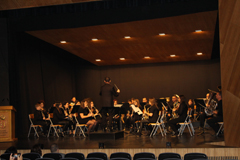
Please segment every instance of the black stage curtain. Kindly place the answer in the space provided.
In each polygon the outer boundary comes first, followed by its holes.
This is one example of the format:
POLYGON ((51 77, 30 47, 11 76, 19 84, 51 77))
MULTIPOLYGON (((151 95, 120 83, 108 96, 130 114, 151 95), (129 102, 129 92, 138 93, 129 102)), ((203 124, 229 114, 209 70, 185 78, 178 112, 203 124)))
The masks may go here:
MULTIPOLYGON (((35 109, 34 105, 40 100, 44 100, 47 109, 56 101, 70 101, 71 97, 76 95, 75 76, 75 70, 76 56, 72 55, 61 49, 40 40, 25 33, 16 33, 11 34, 10 42, 11 41, 9 56, 10 61, 10 100, 11 104, 15 107, 17 111, 16 118, 16 130, 18 135, 21 135, 23 133, 27 133, 29 126, 28 114, 33 113, 34 109, 35 109)), ((82 63, 79 60, 78 63, 82 63)))

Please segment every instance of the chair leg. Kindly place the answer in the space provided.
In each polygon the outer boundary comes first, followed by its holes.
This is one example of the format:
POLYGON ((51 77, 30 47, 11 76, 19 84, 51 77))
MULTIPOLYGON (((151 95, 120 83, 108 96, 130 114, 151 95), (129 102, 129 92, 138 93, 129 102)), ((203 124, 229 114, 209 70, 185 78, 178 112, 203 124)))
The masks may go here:
POLYGON ((52 127, 50 126, 47 137, 49 137, 50 133, 52 127))
POLYGON ((30 136, 31 128, 33 127, 30 126, 28 134, 28 138, 30 136))
POLYGON ((216 135, 218 136, 223 127, 223 125, 222 123, 216 135))
POLYGON ((36 127, 33 127, 35 132, 37 136, 38 138, 39 136, 37 132, 36 127))
POLYGON ((189 124, 187 124, 188 129, 191 136, 192 136, 192 134, 189 124))

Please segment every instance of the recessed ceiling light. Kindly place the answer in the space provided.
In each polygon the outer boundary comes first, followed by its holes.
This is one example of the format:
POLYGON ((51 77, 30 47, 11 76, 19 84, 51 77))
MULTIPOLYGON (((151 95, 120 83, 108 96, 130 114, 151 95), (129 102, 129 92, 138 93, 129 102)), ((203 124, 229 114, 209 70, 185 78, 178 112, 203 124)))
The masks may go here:
POLYGON ((60 43, 66 43, 66 41, 60 41, 60 43))
POLYGON ((200 52, 198 53, 197 54, 197 55, 201 55, 204 54, 200 52))
POLYGON ((202 30, 195 30, 195 32, 202 32, 202 30))
POLYGON ((159 33, 160 37, 161 36, 165 35, 165 33, 159 33))
POLYGON ((93 38, 92 41, 98 41, 98 39, 97 38, 93 38))
POLYGON ((95 61, 101 61, 101 59, 95 59, 95 61))
POLYGON ((143 57, 146 59, 150 59, 150 57, 148 56, 143 57))
POLYGON ((125 60, 125 58, 118 58, 121 60, 125 60))
POLYGON ((132 38, 130 36, 126 36, 123 38, 127 39, 132 38))
POLYGON ((170 57, 175 57, 177 55, 170 55, 170 57))

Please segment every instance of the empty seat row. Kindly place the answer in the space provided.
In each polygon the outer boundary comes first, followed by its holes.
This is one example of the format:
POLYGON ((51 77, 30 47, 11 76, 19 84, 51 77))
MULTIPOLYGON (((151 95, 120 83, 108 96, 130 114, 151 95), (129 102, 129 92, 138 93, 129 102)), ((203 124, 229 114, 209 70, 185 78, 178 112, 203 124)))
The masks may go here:
MULTIPOLYGON (((44 157, 41 157, 41 155, 37 153, 27 153, 23 154, 23 158, 26 160, 108 160, 108 157, 106 153, 101 152, 97 152, 89 153, 86 158, 85 158, 84 154, 76 152, 72 152, 74 153, 68 153, 64 155, 60 153, 47 153, 42 156, 44 157)), ((140 152, 142 153, 138 153, 134 154, 133 160, 156 160, 155 154, 147 152, 140 152)), ((115 152, 117 153, 112 153, 110 156, 110 160, 132 160, 132 158, 130 154, 125 152, 115 152)), ((177 153, 173 153, 169 152, 170 153, 163 153, 159 154, 158 159, 159 160, 181 160, 181 156, 177 153)), ((204 154, 202 153, 188 153, 184 155, 184 160, 198 160, 203 159, 205 160, 209 158, 204 154)), ((8 160, 10 155, 5 153, 1 155, 1 159, 3 159, 8 160)))

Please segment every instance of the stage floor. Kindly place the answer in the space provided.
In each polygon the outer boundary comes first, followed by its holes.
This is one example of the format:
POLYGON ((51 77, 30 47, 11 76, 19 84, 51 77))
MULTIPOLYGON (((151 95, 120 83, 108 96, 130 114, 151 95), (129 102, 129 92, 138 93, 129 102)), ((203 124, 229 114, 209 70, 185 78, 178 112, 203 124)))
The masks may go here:
POLYGON ((34 138, 33 133, 30 138, 25 137, 19 137, 17 141, 13 142, 8 142, 0 143, 0 150, 4 150, 12 145, 17 147, 19 149, 29 149, 35 144, 40 143, 44 145, 44 149, 49 149, 52 143, 57 143, 61 149, 95 149, 99 148, 99 143, 104 143, 104 147, 109 149, 120 148, 166 148, 166 142, 171 142, 171 147, 174 148, 217 148, 221 147, 222 148, 226 147, 224 141, 224 137, 215 137, 211 135, 213 133, 212 130, 207 130, 204 135, 197 136, 198 132, 197 128, 195 135, 191 137, 187 129, 186 129, 182 136, 178 137, 171 137, 170 133, 166 137, 162 137, 159 133, 151 138, 145 135, 140 136, 132 134, 125 130, 124 137, 114 140, 90 140, 87 136, 86 138, 75 136, 77 137, 67 136, 58 138, 54 137, 47 138, 43 137, 38 138, 34 138))

